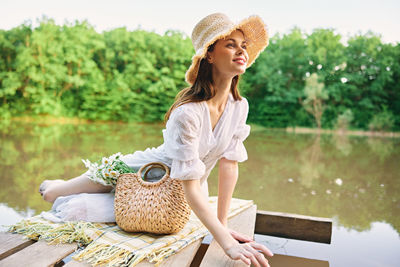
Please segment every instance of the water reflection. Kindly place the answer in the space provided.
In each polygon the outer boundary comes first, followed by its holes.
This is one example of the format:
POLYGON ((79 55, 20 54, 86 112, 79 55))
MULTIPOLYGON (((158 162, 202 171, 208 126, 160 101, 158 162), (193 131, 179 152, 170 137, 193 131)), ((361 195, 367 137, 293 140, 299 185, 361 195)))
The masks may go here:
MULTIPOLYGON (((321 159, 321 149, 320 142, 321 136, 317 134, 313 139, 312 143, 306 147, 300 155, 300 160, 301 164, 300 171, 300 183, 306 187, 311 188, 313 184, 313 180, 320 178, 320 174, 326 172, 324 171, 325 167, 321 159)), ((315 191, 311 191, 314 192, 315 195, 315 191)))
POLYGON ((379 138, 369 138, 368 140, 367 138, 367 143, 372 152, 378 157, 381 162, 386 160, 385 159, 389 157, 390 157, 393 152, 394 148, 394 143, 387 139, 379 138))
POLYGON ((0 129, 0 168, 1 172, 0 177, 3 186, 0 190, 0 202, 4 203, 17 211, 24 211, 29 207, 38 213, 51 207, 51 205, 43 201, 37 190, 41 182, 45 179, 68 179, 76 176, 86 171, 81 159, 97 160, 99 157, 120 151, 124 153, 131 153, 136 150, 142 150, 149 146, 157 146, 161 140, 159 134, 163 125, 144 125, 111 124, 43 125, 20 123, 14 123, 0 129))
MULTIPOLYGON (((399 139, 386 139, 366 137, 340 137, 329 135, 297 135, 268 130, 252 132, 246 143, 250 160, 240 165, 240 177, 235 195, 255 200, 260 209, 275 211, 303 214, 314 216, 337 218, 337 223, 347 228, 362 231, 370 229, 372 222, 388 222, 399 234, 400 226, 400 203, 399 199, 400 179, 399 167, 400 157, 399 144, 399 139), (381 142, 384 148, 371 148, 371 143, 377 146, 381 142)), ((216 188, 216 174, 209 180, 212 184, 211 188, 216 188)), ((217 190, 210 192, 216 194, 217 190)))
POLYGON ((350 141, 349 136, 344 134, 336 134, 338 135, 333 135, 332 137, 336 147, 344 156, 348 156, 352 151, 352 145, 350 141))
MULTIPOLYGON (((400 138, 359 137, 340 135, 326 135, 296 134, 253 127, 251 134, 245 143, 249 156, 249 160, 240 164, 240 176, 234 196, 247 199, 253 199, 258 206, 258 209, 333 218, 338 226, 358 231, 366 231, 370 229, 373 222, 384 222, 392 226, 397 232, 397 240, 400 229, 400 177, 399 166, 400 158, 400 138)), ((81 174, 85 169, 81 159, 97 160, 101 156, 110 155, 119 151, 124 154, 161 144, 163 124, 156 125, 111 123, 103 124, 56 124, 50 125, 13 122, 8 125, 2 125, 0 129, 0 180, 3 186, 0 190, 0 202, 17 212, 25 218, 28 212, 37 214, 50 208, 50 204, 44 202, 37 192, 38 187, 44 179, 67 179, 81 174)), ((213 170, 209 178, 210 195, 214 195, 218 193, 217 170, 213 170)))

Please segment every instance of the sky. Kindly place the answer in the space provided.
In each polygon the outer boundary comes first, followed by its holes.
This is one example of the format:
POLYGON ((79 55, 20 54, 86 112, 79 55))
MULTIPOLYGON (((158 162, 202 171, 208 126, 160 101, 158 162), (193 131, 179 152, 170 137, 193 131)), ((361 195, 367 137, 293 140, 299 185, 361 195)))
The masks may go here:
POLYGON ((179 30, 190 36, 193 28, 202 18, 212 13, 219 12, 227 14, 232 20, 236 22, 255 14, 260 16, 268 26, 270 37, 278 33, 282 35, 288 33, 294 27, 300 28, 304 33, 309 34, 316 28, 329 28, 342 35, 342 42, 346 42, 348 38, 357 34, 364 34, 369 30, 381 36, 382 42, 395 44, 400 42, 400 0, 300 0, 219 0, 158 0, 115 0, 111 1, 99 0, 70 0, 66 1, 54 0, 0 0, 0 29, 6 30, 20 25, 26 21, 30 21, 35 28, 37 21, 44 16, 54 19, 57 24, 61 25, 67 22, 71 23, 77 20, 87 20, 99 32, 119 27, 125 27, 131 31, 138 28, 163 34, 168 29, 179 30))

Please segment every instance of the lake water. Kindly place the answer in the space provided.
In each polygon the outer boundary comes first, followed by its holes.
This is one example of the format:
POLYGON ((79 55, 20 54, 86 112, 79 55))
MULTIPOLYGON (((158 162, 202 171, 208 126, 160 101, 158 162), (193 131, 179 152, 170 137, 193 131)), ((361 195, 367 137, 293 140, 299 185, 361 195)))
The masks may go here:
MULTIPOLYGON (((279 130, 266 129, 252 125, 251 135, 245 142, 249 157, 248 161, 239 164, 239 178, 233 197, 248 199, 253 199, 259 210, 283 212, 329 218, 333 218, 332 244, 323 244, 257 235, 256 240, 267 245, 274 253, 328 261, 330 266, 400 266, 400 138, 361 137, 332 135, 294 134, 279 130)), ((44 179, 67 179, 80 174, 86 170, 80 159, 98 160, 100 156, 107 156, 117 152, 127 153, 161 145, 163 124, 134 124, 112 123, 77 124, 49 124, 14 122, 7 124, 3 122, 0 126, 0 179, 2 186, 0 190, 0 221, 1 229, 22 219, 50 209, 52 204, 44 202, 37 191, 40 184, 44 179)), ((214 169, 209 178, 210 195, 217 195, 217 169, 214 169)))

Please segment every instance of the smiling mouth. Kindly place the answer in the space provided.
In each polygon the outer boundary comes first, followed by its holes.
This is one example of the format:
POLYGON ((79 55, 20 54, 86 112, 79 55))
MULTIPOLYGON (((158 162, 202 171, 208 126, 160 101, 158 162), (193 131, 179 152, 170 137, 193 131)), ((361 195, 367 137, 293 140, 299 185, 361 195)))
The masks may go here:
POLYGON ((232 60, 235 62, 241 65, 244 65, 245 64, 245 60, 241 59, 235 59, 237 60, 232 60))

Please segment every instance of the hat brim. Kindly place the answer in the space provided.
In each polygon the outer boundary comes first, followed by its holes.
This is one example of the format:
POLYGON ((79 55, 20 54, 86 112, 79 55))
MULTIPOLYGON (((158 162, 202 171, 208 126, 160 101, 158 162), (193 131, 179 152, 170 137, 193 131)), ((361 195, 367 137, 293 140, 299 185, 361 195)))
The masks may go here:
POLYGON ((268 46, 269 42, 269 35, 267 26, 259 16, 254 15, 247 18, 236 24, 228 30, 223 33, 216 36, 204 45, 203 49, 200 53, 196 54, 192 57, 192 63, 187 71, 185 75, 185 79, 188 84, 193 85, 197 77, 201 59, 205 57, 207 52, 208 47, 218 40, 230 35, 234 31, 238 29, 242 30, 247 41, 248 41, 247 48, 247 52, 249 57, 246 68, 250 67, 262 51, 268 46))

